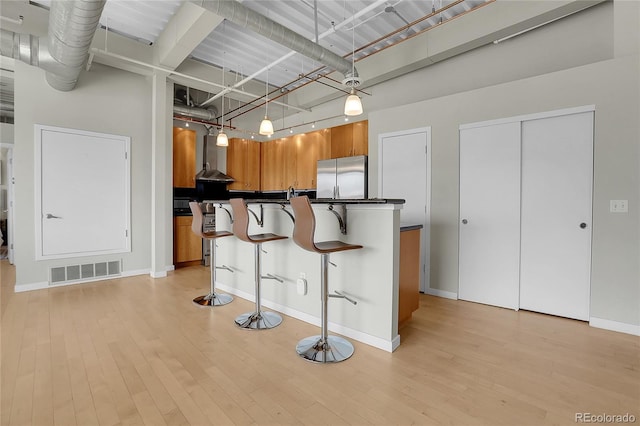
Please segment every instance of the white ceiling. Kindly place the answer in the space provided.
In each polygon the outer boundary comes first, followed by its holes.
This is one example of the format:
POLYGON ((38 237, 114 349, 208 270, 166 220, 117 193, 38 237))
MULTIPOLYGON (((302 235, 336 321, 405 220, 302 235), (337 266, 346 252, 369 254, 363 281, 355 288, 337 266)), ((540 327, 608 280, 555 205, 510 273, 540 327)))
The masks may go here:
MULTIPOLYGON (((196 106, 204 107, 210 104, 222 111, 221 92, 225 87, 225 120, 245 118, 253 120, 265 106, 265 81, 269 81, 270 91, 269 102, 275 104, 281 117, 309 110, 344 95, 346 89, 341 83, 342 75, 277 43, 222 18, 200 7, 205 0, 107 0, 100 22, 102 29, 94 39, 91 58, 94 62, 148 75, 159 66, 171 71, 171 79, 179 86, 189 87, 196 106), (229 93, 230 86, 242 80, 246 81, 229 93), (279 92, 283 97, 274 99, 279 92)), ((495 2, 491 0, 243 0, 242 4, 310 40, 318 39, 318 44, 351 62, 354 50, 355 65, 364 81, 358 89, 365 100, 372 86, 494 41, 538 26, 595 3, 573 0, 562 2, 495 2)), ((11 31, 42 36, 47 34, 49 0, 1 0, 0 7, 3 27, 11 31), (20 14, 24 16, 24 22, 13 24, 20 14)), ((5 72, 0 83, 3 89, 0 94, 3 107, 13 101, 11 72, 5 72)))
MULTIPOLYGON (((382 1, 360 0, 298 0, 244 0, 244 5, 309 39, 315 40, 317 23, 318 44, 351 61, 351 52, 355 50, 356 61, 408 38, 414 35, 493 0, 396 0, 382 1), (403 31, 394 32, 404 27, 403 31)), ((325 74, 333 70, 323 69, 323 65, 296 53, 282 60, 291 51, 279 44, 225 20, 210 31, 204 39, 189 52, 184 52, 185 58, 190 58, 228 71, 225 86, 249 76, 263 85, 268 80, 270 86, 291 90, 310 80, 298 76, 313 71, 325 74)), ((102 27, 133 40, 149 45, 156 43, 172 18, 184 3, 180 0, 155 0, 149 1, 107 0, 100 22, 102 27)), ((35 0, 30 2, 49 9, 51 0, 35 0)), ((256 97, 264 96, 264 92, 253 91, 256 97)), ((339 82, 332 82, 332 87, 340 86, 339 82)))

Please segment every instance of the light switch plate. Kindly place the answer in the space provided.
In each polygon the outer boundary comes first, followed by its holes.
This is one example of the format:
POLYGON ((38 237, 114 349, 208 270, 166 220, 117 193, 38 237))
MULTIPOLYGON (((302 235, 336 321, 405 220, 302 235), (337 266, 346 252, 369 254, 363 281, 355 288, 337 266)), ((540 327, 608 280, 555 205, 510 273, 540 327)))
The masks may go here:
POLYGON ((610 200, 610 212, 615 213, 627 213, 628 211, 628 200, 610 200))

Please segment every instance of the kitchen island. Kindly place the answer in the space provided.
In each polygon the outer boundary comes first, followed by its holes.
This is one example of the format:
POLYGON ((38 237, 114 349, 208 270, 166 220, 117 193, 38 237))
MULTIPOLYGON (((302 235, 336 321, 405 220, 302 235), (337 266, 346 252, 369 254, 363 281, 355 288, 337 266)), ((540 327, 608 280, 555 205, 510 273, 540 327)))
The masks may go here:
MULTIPOLYGON (((357 301, 357 306, 340 299, 330 299, 328 319, 330 331, 390 352, 396 349, 400 342, 398 330, 399 255, 400 251, 400 212, 405 200, 391 199, 349 200, 311 200, 316 218, 316 241, 336 240, 363 245, 362 249, 332 254, 329 272, 329 292, 338 291, 357 301)), ((320 322, 320 255, 302 250, 291 238, 263 244, 262 275, 271 274, 283 282, 267 278, 262 285, 262 303, 265 307, 319 326, 320 322)), ((249 300, 254 300, 254 246, 233 237, 218 240, 216 265, 225 265, 234 271, 219 270, 216 284, 219 289, 249 300)), ((249 233, 270 232, 291 237, 294 225, 292 211, 287 200, 247 200, 249 209, 257 216, 251 218, 249 233)), ((216 207, 216 229, 232 231, 229 201, 211 201, 216 207)))

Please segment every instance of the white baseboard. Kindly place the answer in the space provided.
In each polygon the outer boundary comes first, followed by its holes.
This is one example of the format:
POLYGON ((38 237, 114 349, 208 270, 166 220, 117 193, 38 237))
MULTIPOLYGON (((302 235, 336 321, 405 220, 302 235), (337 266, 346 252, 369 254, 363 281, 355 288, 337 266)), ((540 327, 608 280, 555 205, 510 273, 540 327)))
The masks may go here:
POLYGON ((129 277, 133 276, 142 275, 148 274, 150 270, 148 269, 142 269, 140 270, 122 271, 120 277, 129 277))
POLYGON ((636 325, 619 322, 615 321, 592 317, 590 317, 589 321, 589 325, 593 327, 598 328, 639 336, 640 336, 640 325, 636 325))
POLYGON ((161 270, 159 271, 149 271, 149 275, 153 278, 163 278, 167 277, 167 270, 161 270))
MULTIPOLYGON (((335 323, 329 322, 328 327, 330 331, 346 336, 358 341, 388 352, 393 352, 400 345, 400 337, 399 335, 390 341, 355 330, 335 323)), ((264 306, 289 316, 319 327, 320 327, 320 318, 314 316, 268 300, 264 299, 260 302, 264 306)), ((229 293, 250 301, 255 303, 255 298, 254 294, 245 292, 224 284, 216 282, 216 287, 229 293)))
POLYGON ((428 289, 424 292, 427 294, 439 297, 456 300, 458 299, 458 294, 454 292, 445 291, 440 289, 426 288, 428 289))
POLYGON ((20 285, 15 285, 14 288, 14 292, 16 293, 29 291, 38 290, 50 287, 47 281, 44 282, 32 283, 20 285))
POLYGON ((14 285, 14 293, 53 288, 60 287, 104 281, 139 275, 144 275, 149 273, 149 269, 143 269, 141 270, 137 270, 123 271, 118 275, 98 277, 54 284, 50 285, 48 281, 42 282, 25 284, 21 285, 14 285))

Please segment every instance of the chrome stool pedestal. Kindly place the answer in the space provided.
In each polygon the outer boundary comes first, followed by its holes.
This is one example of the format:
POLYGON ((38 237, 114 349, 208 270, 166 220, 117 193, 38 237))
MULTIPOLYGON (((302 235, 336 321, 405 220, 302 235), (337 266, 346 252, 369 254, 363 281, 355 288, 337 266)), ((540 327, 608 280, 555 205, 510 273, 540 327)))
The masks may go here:
POLYGON ((279 325, 282 321, 282 317, 276 313, 268 311, 262 311, 261 306, 261 279, 275 279, 281 282, 283 281, 271 275, 265 276, 261 276, 261 261, 262 243, 255 243, 255 311, 242 314, 235 318, 235 322, 240 328, 247 329, 270 329, 279 325))
POLYGON ((321 254, 321 334, 308 337, 300 340, 296 346, 296 351, 301 358, 316 363, 334 363, 344 361, 353 355, 355 347, 347 340, 338 336, 328 335, 328 298, 343 298, 356 306, 356 301, 337 291, 333 294, 329 294, 328 287, 328 274, 329 254, 335 252, 359 249, 363 246, 336 241, 314 242, 315 226, 315 216, 307 196, 290 198, 290 202, 295 214, 295 222, 293 236, 294 242, 305 250, 321 254))
POLYGON ((233 227, 234 235, 241 240, 254 244, 255 252, 254 256, 255 262, 254 272, 255 292, 255 311, 239 315, 235 320, 235 324, 242 329, 251 330, 263 330, 277 327, 282 322, 282 318, 279 314, 272 312, 262 311, 261 304, 261 283, 262 279, 273 279, 283 283, 281 279, 269 274, 265 276, 261 275, 261 265, 262 243, 272 241, 287 239, 288 237, 271 233, 267 233, 248 235, 249 219, 249 211, 245 202, 239 198, 230 199, 230 203, 234 214, 233 227))
POLYGON ((233 300, 232 296, 225 294, 215 292, 216 269, 224 269, 233 272, 228 266, 215 267, 215 254, 216 248, 215 239, 234 235, 230 232, 226 231, 202 231, 204 219, 199 203, 190 201, 189 205, 193 214, 192 231, 201 238, 209 240, 210 246, 210 290, 208 294, 194 298, 193 303, 199 306, 206 307, 212 307, 225 305, 229 303, 233 300))
MULTIPOLYGON (((210 246, 210 291, 208 294, 194 298, 192 302, 199 306, 208 307, 212 307, 225 305, 233 301, 233 297, 227 294, 217 293, 215 289, 216 269, 225 269, 231 272, 234 272, 229 267, 225 266, 219 267, 215 266, 215 238, 209 238, 210 246)), ((218 236, 217 238, 224 236, 231 236, 231 233, 225 233, 227 234, 218 236)))

